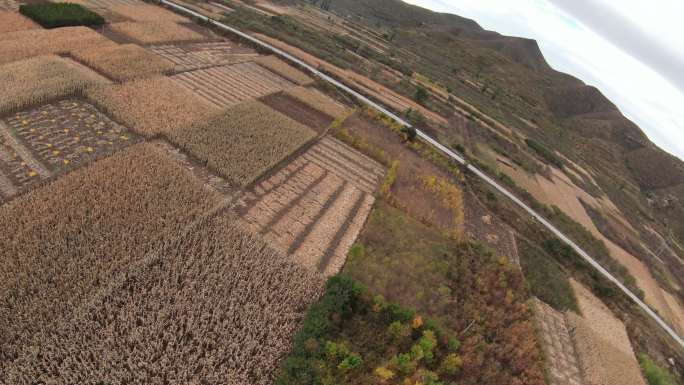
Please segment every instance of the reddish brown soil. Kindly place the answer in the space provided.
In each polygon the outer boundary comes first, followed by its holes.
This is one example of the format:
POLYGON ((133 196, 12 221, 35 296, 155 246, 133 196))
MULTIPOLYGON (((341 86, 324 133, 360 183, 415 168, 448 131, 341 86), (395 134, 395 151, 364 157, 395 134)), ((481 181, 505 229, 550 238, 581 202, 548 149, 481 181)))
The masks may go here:
POLYGON ((317 132, 322 133, 328 128, 334 119, 308 106, 281 92, 266 96, 260 99, 264 103, 272 108, 293 119, 316 130, 317 132))

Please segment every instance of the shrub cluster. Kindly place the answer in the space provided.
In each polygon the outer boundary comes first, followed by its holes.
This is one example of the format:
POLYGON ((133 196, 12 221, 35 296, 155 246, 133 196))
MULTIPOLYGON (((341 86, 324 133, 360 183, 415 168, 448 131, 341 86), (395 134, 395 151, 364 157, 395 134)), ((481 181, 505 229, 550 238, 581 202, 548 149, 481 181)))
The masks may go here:
POLYGON ((274 56, 271 55, 267 56, 259 56, 253 61, 262 66, 300 86, 305 86, 313 84, 313 79, 311 78, 301 71, 293 67, 274 56))
POLYGON ((123 81, 139 78, 151 77, 151 76, 170 73, 175 67, 174 63, 141 47, 134 44, 112 46, 98 47, 73 52, 72 55, 75 59, 81 62, 114 80, 123 81))
POLYGON ((413 311, 385 301, 382 296, 371 297, 365 287, 344 275, 330 277, 323 297, 311 307, 302 327, 295 337, 292 352, 284 362, 279 373, 277 384, 282 385, 296 384, 301 385, 328 383, 347 384, 373 382, 387 383, 392 379, 406 383, 441 384, 440 378, 445 381, 451 379, 459 372, 463 363, 458 353, 460 342, 441 328, 432 320, 425 320, 413 311), (368 341, 363 338, 372 336, 368 341))
POLYGON ((561 169, 562 169, 564 165, 564 161, 550 149, 538 142, 528 137, 525 141, 527 145, 543 158, 550 163, 561 169))
POLYGON ((39 4, 24 4, 20 6, 19 12, 35 21, 45 28, 53 28, 73 26, 90 26, 101 25, 105 23, 105 19, 96 13, 79 4, 71 3, 41 3, 39 4))
POLYGON ((29 383, 33 381, 9 381, 1 377, 17 357, 17 348, 30 345, 33 333, 49 329, 49 324, 63 318, 68 320, 75 307, 100 290, 106 289, 127 266, 140 260, 167 234, 174 235, 217 203, 220 196, 206 191, 190 172, 179 166, 161 150, 149 144, 139 144, 59 178, 55 182, 32 191, 0 207, 0 248, 3 258, 0 268, 0 377, 0 383, 29 383))
POLYGON ((57 56, 47 55, 7 64, 0 65, 0 83, 4 87, 0 95, 0 114, 6 113, 23 109, 29 106, 47 102, 51 100, 79 93, 89 86, 107 83, 106 79, 92 71, 69 60, 57 56))
POLYGON ((238 105, 208 121, 197 124, 190 128, 173 130, 168 135, 173 142, 200 160, 206 163, 208 167, 237 184, 245 186, 254 180, 315 136, 313 131, 288 117, 257 101, 250 101, 238 105))
POLYGON ((185 128, 198 121, 209 118, 218 113, 217 109, 190 91, 178 85, 171 78, 161 77, 137 80, 121 84, 88 88, 85 93, 88 99, 95 104, 98 108, 141 135, 151 137, 164 133, 185 128))
POLYGON ((29 346, 22 350, 7 375, 7 383, 58 383, 199 384, 271 384, 279 361, 288 350, 290 339, 300 325, 307 307, 318 295, 324 283, 317 275, 289 261, 287 256, 273 250, 257 237, 239 230, 225 217, 216 217, 202 222, 185 236, 169 243, 148 264, 131 268, 123 280, 102 295, 98 295, 78 310, 75 316, 35 335, 32 342, 41 349, 33 349, 29 346))

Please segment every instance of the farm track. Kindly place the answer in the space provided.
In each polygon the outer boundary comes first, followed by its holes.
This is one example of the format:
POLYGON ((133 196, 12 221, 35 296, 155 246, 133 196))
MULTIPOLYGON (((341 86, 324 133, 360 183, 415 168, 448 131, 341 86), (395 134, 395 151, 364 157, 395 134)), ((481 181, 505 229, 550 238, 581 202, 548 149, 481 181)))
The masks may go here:
MULTIPOLYGON (((424 141, 446 156, 464 167, 480 179, 513 202, 536 220, 549 231, 576 252, 588 263, 603 276, 614 284, 662 328, 680 347, 684 347, 684 339, 654 311, 614 276, 571 239, 559 230, 552 224, 520 199, 482 171, 468 162, 466 158, 445 146, 421 130, 416 128, 416 133, 419 139, 424 141)), ((413 126, 383 106, 375 102, 357 91, 306 63, 302 60, 251 35, 212 19, 202 14, 184 7, 168 0, 158 0, 161 4, 179 12, 193 17, 226 32, 251 42, 260 47, 268 50, 307 71, 315 76, 350 95, 362 103, 367 105, 405 127, 413 126)))
POLYGON ((374 191, 383 174, 383 168, 372 160, 366 164, 367 158, 332 138, 324 137, 277 172, 253 186, 237 203, 235 209, 251 231, 261 233, 274 247, 293 256, 295 261, 328 276, 337 273, 344 263, 347 253, 361 229, 374 201, 374 191), (349 165, 343 169, 336 158, 344 157, 349 165))
POLYGON ((203 42, 180 45, 167 44, 147 47, 151 51, 173 62, 176 66, 175 71, 178 73, 223 65, 234 64, 252 60, 254 58, 259 56, 256 52, 250 49, 231 42, 203 42))
POLYGON ((245 101, 274 93, 294 85, 290 82, 253 63, 241 63, 233 65, 215 67, 180 73, 171 77, 176 83, 195 93, 215 106, 222 108, 230 107, 245 101))

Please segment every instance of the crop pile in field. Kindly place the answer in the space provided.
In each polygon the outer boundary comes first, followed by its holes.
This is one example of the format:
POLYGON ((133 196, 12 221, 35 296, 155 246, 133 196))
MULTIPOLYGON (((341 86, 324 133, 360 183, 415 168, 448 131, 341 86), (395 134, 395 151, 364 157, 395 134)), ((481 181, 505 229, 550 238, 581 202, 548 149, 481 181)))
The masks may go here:
POLYGON ((113 42, 102 35, 86 27, 66 27, 48 30, 37 29, 11 32, 0 34, 0 63, 5 63, 40 55, 53 54, 64 54, 69 53, 75 50, 86 49, 90 47, 101 47, 114 44, 113 42))
POLYGON ((93 48, 81 51, 74 51, 73 55, 75 59, 117 81, 123 81, 138 78, 148 77, 171 72, 174 68, 174 64, 171 62, 134 44, 125 44, 127 45, 109 46, 98 48, 93 48))
POLYGON ((274 56, 261 56, 254 60, 256 63, 297 84, 302 85, 309 85, 313 83, 313 79, 308 76, 301 71, 287 64, 274 56))
MULTIPOLYGON (((0 247, 3 257, 0 272, 0 375, 11 366, 17 347, 26 345, 32 335, 61 317, 69 318, 72 311, 90 295, 106 288, 117 275, 131 263, 139 260, 167 234, 176 236, 178 232, 217 203, 219 196, 206 191, 194 178, 156 147, 140 143, 86 167, 79 169, 42 188, 34 190, 0 207, 0 247)), ((4 379, 0 377, 0 383, 10 383, 4 379)))
POLYGON ((142 44, 157 44, 184 41, 194 41, 205 40, 204 36, 186 27, 170 21, 161 21, 157 22, 125 22, 115 23, 111 25, 111 30, 128 37, 142 44))
POLYGON ((271 384, 279 362, 290 349, 290 339, 300 325, 309 304, 314 301, 322 288, 322 279, 305 269, 287 261, 287 257, 271 249, 260 239, 238 229, 225 217, 218 217, 203 223, 178 241, 172 242, 147 263, 130 270, 125 279, 102 295, 96 296, 73 317, 35 335, 32 342, 41 349, 26 348, 21 351, 7 375, 7 383, 29 383, 36 381, 67 383, 192 384, 271 384))
POLYGON ((19 11, 24 15, 30 18, 46 28, 54 28, 72 26, 92 26, 105 24, 105 20, 101 16, 79 4, 69 3, 38 3, 36 4, 25 4, 20 6, 19 11))
POLYGON ((115 5, 110 7, 111 10, 117 14, 137 22, 156 22, 160 21, 181 22, 188 22, 188 19, 165 9, 159 6, 142 4, 143 5, 128 5, 123 4, 119 5, 115 5))
POLYGON ((30 105, 46 102, 51 99, 72 95, 81 91, 88 86, 107 83, 106 79, 84 67, 67 59, 55 56, 47 55, 7 64, 0 65, 0 82, 3 88, 0 98, 0 114, 18 110, 30 105))
POLYGON ((305 87, 295 87, 285 91, 285 93, 319 111, 334 118, 341 115, 345 112, 345 108, 340 104, 321 92, 313 88, 305 87))
POLYGON ((327 276, 337 273, 344 264, 349 251, 362 228, 374 201, 374 191, 383 174, 382 166, 336 140, 325 136, 302 154, 275 173, 255 184, 239 201, 236 208, 247 228, 256 233, 261 233, 269 243, 293 256, 294 261, 316 270, 327 276))
POLYGON ((101 109, 125 125, 143 136, 150 137, 173 130, 179 130, 204 119, 208 119, 218 111, 191 92, 184 89, 168 78, 162 77, 156 77, 148 79, 138 80, 122 84, 94 87, 86 90, 86 96, 101 109))
POLYGON ((3 33, 19 31, 36 29, 41 27, 29 19, 15 12, 9 11, 0 11, 0 33, 3 33))
POLYGON ((216 172, 238 184, 244 186, 250 183, 306 142, 314 137, 314 132, 308 128, 256 101, 241 104, 210 120, 196 125, 189 129, 178 129, 170 132, 169 136, 172 141, 206 164, 216 172))

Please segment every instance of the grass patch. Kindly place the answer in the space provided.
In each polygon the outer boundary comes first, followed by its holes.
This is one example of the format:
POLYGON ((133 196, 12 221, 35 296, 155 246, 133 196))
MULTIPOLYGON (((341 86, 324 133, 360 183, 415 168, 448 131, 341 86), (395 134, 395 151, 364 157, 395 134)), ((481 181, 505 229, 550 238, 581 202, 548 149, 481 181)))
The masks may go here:
POLYGON ((521 266, 524 272, 525 278, 528 283, 533 294, 557 310, 563 311, 568 310, 573 310, 579 312, 576 298, 566 275, 556 261, 541 250, 528 242, 523 240, 518 240, 518 247, 521 266))
POLYGON ((543 158, 547 161, 561 169, 562 169, 564 165, 564 161, 551 150, 545 146, 538 142, 532 139, 528 138, 525 141, 527 145, 543 158))
POLYGON ((105 19, 96 13, 79 4, 69 3, 46 3, 42 4, 22 4, 19 9, 20 13, 32 19, 45 28, 54 28, 72 26, 95 26, 105 24, 105 19))
POLYGON ((650 356, 645 353, 640 353, 638 357, 641 368, 646 379, 650 385, 674 385, 677 383, 671 373, 670 373, 664 368, 659 366, 650 356))

